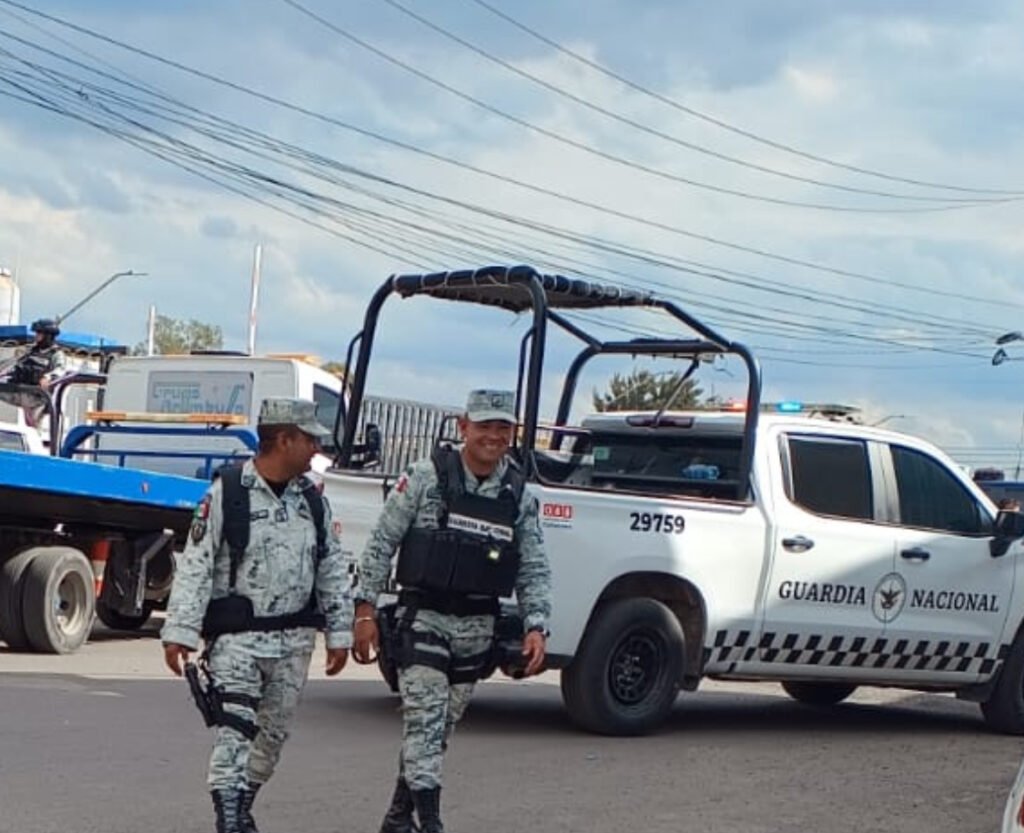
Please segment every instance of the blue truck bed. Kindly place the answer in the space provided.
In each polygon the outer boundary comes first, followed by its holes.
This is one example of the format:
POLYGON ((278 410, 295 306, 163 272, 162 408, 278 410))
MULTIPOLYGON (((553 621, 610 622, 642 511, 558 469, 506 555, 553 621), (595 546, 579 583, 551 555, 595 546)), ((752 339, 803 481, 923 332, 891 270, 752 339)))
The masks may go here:
POLYGON ((148 472, 96 463, 0 450, 0 519, 18 526, 51 526, 56 523, 81 524, 115 530, 136 530, 173 529, 178 537, 184 537, 193 510, 210 484, 205 480, 148 472))

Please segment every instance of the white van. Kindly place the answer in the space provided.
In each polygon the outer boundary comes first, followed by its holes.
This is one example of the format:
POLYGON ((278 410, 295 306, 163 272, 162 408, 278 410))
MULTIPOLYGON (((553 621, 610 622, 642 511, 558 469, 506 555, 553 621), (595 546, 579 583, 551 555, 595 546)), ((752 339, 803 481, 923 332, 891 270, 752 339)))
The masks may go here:
MULTIPOLYGON (((269 396, 300 397, 317 402, 317 420, 333 433, 341 392, 341 380, 302 357, 286 356, 255 357, 242 354, 213 353, 192 355, 119 357, 111 364, 99 409, 106 414, 124 414, 112 422, 151 432, 144 434, 106 434, 97 438, 98 460, 148 470, 196 476, 204 461, 198 458, 173 458, 127 454, 123 461, 111 454, 116 450, 154 453, 162 451, 233 454, 249 454, 244 445, 229 433, 236 428, 227 427, 225 437, 211 437, 207 433, 191 442, 187 432, 202 431, 204 425, 159 426, 131 419, 132 414, 212 414, 244 417, 244 424, 236 426, 254 431, 261 401, 269 396)), ((330 462, 326 453, 314 460, 314 469, 322 471, 330 462)))

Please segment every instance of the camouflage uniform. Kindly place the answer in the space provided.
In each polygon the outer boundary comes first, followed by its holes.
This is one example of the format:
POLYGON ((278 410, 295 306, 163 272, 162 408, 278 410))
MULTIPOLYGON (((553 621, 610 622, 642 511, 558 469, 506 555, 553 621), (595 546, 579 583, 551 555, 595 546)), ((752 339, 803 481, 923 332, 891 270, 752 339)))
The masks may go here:
MULTIPOLYGON (((352 608, 350 567, 343 559, 337 526, 331 522, 330 505, 323 498, 328 551, 318 565, 316 561, 317 542, 315 525, 303 492, 304 478, 293 479, 278 498, 249 461, 243 466, 242 485, 250 491, 250 541, 238 571, 236 591, 252 600, 255 616, 276 616, 300 610, 308 603, 315 584, 319 607, 325 616, 327 648, 348 648, 351 644, 352 608)), ((227 691, 259 698, 258 710, 228 702, 223 708, 257 724, 260 729, 253 743, 230 727, 218 727, 207 778, 212 789, 242 790, 264 784, 272 775, 305 681, 315 641, 314 628, 295 628, 279 631, 219 635, 210 650, 209 667, 212 679, 227 691)), ((228 595, 230 554, 222 538, 221 482, 216 480, 197 510, 186 549, 178 564, 161 640, 195 649, 199 643, 203 618, 210 600, 228 595)))
MULTIPOLYGON (((471 683, 450 684, 445 673, 419 664, 399 671, 399 683, 403 706, 403 743, 400 767, 411 790, 427 790, 440 787, 443 753, 455 723, 462 717, 475 685, 471 683)), ((437 528, 442 497, 432 460, 422 460, 409 467, 393 487, 361 558, 357 599, 375 604, 390 577, 392 556, 410 527, 437 528)), ((514 531, 522 557, 516 581, 516 596, 525 628, 545 629, 550 615, 550 573, 538 517, 538 501, 524 490, 514 531)), ((411 624, 414 631, 427 632, 446 640, 451 656, 471 656, 488 648, 493 638, 494 616, 456 616, 429 610, 418 610, 411 624)), ((481 481, 464 466, 466 491, 497 498, 509 462, 502 459, 494 473, 481 481)))

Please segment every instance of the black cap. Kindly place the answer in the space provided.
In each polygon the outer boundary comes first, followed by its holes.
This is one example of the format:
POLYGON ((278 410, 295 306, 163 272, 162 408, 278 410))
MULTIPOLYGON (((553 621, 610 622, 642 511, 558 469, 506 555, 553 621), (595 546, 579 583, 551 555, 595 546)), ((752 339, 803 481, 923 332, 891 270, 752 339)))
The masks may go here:
POLYGON ((60 334, 60 329, 56 321, 49 319, 41 319, 34 321, 31 325, 31 330, 36 333, 44 333, 55 337, 60 334))

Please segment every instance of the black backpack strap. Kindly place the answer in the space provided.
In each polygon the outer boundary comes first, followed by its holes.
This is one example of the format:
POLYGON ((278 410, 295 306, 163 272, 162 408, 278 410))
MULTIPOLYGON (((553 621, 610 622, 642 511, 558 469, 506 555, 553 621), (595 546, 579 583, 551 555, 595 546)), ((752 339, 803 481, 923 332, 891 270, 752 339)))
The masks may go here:
POLYGON ((242 466, 231 466, 221 469, 219 476, 222 483, 222 540, 228 545, 230 560, 230 572, 229 589, 233 592, 236 586, 237 572, 249 542, 250 518, 249 489, 242 485, 242 466))
POLYGON ((432 460, 437 478, 442 501, 441 517, 439 517, 439 527, 443 529, 447 527, 447 518, 450 505, 456 501, 465 491, 465 475, 459 452, 450 446, 439 446, 432 452, 432 460))
POLYGON ((327 533, 325 525, 324 499, 317 485, 304 477, 300 484, 303 496, 311 513, 315 525, 317 542, 317 562, 323 559, 327 552, 327 533))
POLYGON ((508 493, 514 501, 517 508, 520 504, 525 487, 526 479, 517 463, 511 459, 507 459, 507 465, 506 470, 502 478, 500 494, 503 496, 508 493))

